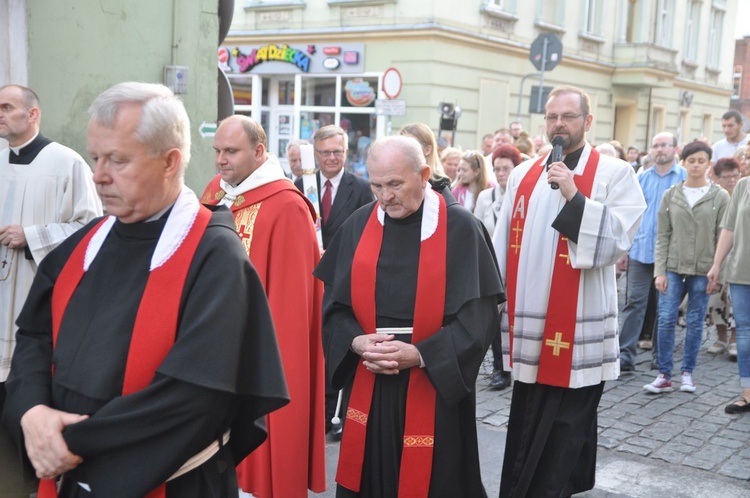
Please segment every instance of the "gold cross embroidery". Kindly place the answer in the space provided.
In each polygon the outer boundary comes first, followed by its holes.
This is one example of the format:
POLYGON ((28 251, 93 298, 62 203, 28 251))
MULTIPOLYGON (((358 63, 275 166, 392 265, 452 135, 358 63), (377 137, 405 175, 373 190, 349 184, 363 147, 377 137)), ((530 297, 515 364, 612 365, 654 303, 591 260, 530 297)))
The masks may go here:
POLYGON ((511 230, 516 233, 515 234, 515 240, 513 244, 512 243, 510 247, 515 250, 515 254, 518 254, 518 250, 521 248, 519 238, 520 237, 523 230, 520 226, 520 220, 516 220, 516 226, 511 230))
POLYGON ((562 341, 562 332, 556 332, 554 340, 548 339, 546 340, 545 345, 553 347, 553 356, 560 356, 560 349, 570 349, 570 343, 562 341))
POLYGON ((559 254, 559 257, 563 257, 566 258, 566 263, 569 267, 570 265, 570 256, 567 254, 559 254))

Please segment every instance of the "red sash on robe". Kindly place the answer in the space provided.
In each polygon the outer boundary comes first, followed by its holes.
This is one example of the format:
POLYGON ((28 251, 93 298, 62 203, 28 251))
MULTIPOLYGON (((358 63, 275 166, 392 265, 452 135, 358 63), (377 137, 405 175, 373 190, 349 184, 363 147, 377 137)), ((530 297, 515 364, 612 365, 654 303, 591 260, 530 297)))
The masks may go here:
MULTIPOLYGON (((537 376, 537 383, 562 387, 569 387, 575 335, 578 296, 581 270, 573 268, 570 263, 567 238, 559 234, 553 271, 537 376)), ((516 292, 520 251, 523 240, 523 232, 532 194, 539 178, 545 169, 541 165, 543 158, 539 158, 523 178, 516 193, 512 213, 506 271, 508 305, 507 310, 509 323, 511 362, 512 366, 516 292)), ((593 148, 582 175, 574 175, 574 181, 579 191, 586 197, 590 197, 599 159, 599 153, 593 148)))
MULTIPOLYGON (((174 343, 176 336, 180 301, 190 264, 211 217, 211 211, 201 206, 193 223, 184 240, 172 256, 162 265, 150 272, 137 313, 126 364, 122 394, 127 395, 147 387, 174 343)), ((62 320, 69 302, 84 275, 84 258, 91 239, 108 218, 104 219, 91 229, 79 243, 61 271, 53 289, 52 304, 53 348, 56 344, 62 320)), ((57 498, 55 479, 40 480, 37 498, 57 498)), ((165 485, 162 484, 148 494, 145 498, 165 498, 165 485)))
MULTIPOLYGON (((424 371, 419 368, 411 368, 407 393, 405 422, 398 497, 420 498, 427 497, 431 478, 433 454, 436 392, 424 371)), ((437 229, 431 236, 421 242, 412 341, 415 344, 431 336, 441 328, 445 306, 446 284, 447 214, 445 201, 441 195, 435 195, 439 200, 437 229)), ((336 481, 343 486, 354 491, 360 490, 367 426, 376 374, 367 370, 361 361, 356 370, 341 447, 336 481)), ((377 204, 365 227, 352 262, 351 279, 352 307, 359 323, 367 334, 376 333, 376 306, 375 297, 377 264, 381 248, 384 229, 377 218, 377 204)))

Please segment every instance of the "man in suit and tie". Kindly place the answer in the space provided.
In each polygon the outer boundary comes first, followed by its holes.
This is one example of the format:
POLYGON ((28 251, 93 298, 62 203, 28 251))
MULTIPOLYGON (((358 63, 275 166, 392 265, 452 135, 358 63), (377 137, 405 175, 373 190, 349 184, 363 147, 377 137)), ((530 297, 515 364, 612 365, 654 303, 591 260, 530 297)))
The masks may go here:
MULTIPOLYGON (((320 128, 313 137, 316 160, 320 169, 316 174, 319 196, 323 245, 324 250, 328 245, 335 233, 348 217, 361 206, 371 203, 374 199, 369 183, 364 179, 344 170, 348 149, 348 137, 346 133, 341 127, 334 125, 330 125, 320 128)), ((302 179, 298 178, 294 184, 303 192, 302 179)))
MULTIPOLYGON (((316 175, 319 197, 319 212, 321 216, 321 226, 323 249, 327 248, 335 233, 352 213, 362 206, 373 202, 374 198, 368 181, 343 169, 348 151, 348 136, 340 126, 328 125, 318 129, 313 138, 315 155, 319 168, 316 175)), ((336 411, 338 392, 331 386, 330 379, 326 378, 325 410, 326 414, 326 432, 331 434, 334 439, 340 439, 342 432, 341 424, 333 424, 332 419, 336 411)), ((304 192, 302 177, 294 181, 297 188, 304 192)))

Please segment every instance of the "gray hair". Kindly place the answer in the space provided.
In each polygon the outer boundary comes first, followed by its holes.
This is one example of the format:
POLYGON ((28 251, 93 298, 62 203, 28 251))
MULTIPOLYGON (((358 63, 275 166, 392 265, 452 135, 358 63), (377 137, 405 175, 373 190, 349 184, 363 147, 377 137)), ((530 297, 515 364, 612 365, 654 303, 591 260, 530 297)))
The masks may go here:
POLYGON ((320 141, 326 140, 333 137, 338 136, 343 137, 344 148, 348 149, 348 136, 346 132, 340 127, 336 125, 328 125, 322 127, 315 132, 313 139, 315 145, 320 141))
POLYGON ((310 145, 310 144, 307 140, 295 139, 290 141, 289 141, 286 147, 286 151, 287 157, 289 152, 293 147, 299 147, 302 145, 310 145))
POLYGON ((412 166, 414 171, 418 173, 423 167, 427 166, 421 145, 418 140, 411 136, 401 135, 396 136, 387 136, 376 139, 370 146, 368 154, 368 162, 372 158, 377 156, 381 151, 394 148, 398 150, 405 161, 412 166))
POLYGON ((113 128, 120 108, 130 104, 140 105, 142 110, 141 118, 134 137, 137 141, 147 146, 150 154, 157 156, 175 148, 180 150, 182 158, 180 167, 183 172, 190 160, 191 141, 189 117, 181 100, 177 97, 165 85, 137 82, 123 82, 110 87, 97 97, 88 110, 91 120, 107 128, 113 128))

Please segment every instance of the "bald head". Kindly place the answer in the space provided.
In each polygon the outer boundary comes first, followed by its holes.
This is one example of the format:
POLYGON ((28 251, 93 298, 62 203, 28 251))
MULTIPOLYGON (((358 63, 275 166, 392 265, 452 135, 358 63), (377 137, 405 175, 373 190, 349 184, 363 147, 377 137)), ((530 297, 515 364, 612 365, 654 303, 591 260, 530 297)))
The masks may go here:
POLYGON ((7 85, 0 88, 0 137, 6 139, 12 147, 23 145, 34 137, 39 131, 41 113, 39 107, 39 100, 37 96, 31 89, 18 85, 7 85))

